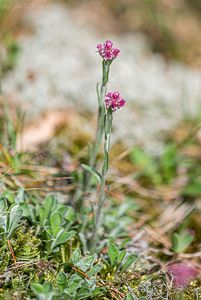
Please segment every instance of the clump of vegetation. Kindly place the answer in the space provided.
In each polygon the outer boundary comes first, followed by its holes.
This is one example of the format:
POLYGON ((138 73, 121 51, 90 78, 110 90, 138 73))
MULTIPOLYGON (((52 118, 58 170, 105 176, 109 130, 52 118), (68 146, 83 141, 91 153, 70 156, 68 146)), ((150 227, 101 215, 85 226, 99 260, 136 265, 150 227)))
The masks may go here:
POLYGON ((200 161, 200 152, 194 150, 200 147, 198 120, 190 126, 171 135, 162 155, 152 156, 140 147, 135 147, 128 152, 121 161, 114 161, 113 177, 109 171, 110 138, 112 131, 112 122, 115 111, 125 105, 125 101, 118 92, 107 92, 107 86, 111 64, 118 56, 119 50, 113 47, 112 41, 107 41, 103 44, 98 44, 97 49, 102 59, 102 81, 97 87, 98 104, 97 133, 94 143, 82 164, 77 163, 73 170, 67 172, 62 167, 62 159, 54 170, 44 164, 49 156, 49 161, 60 160, 59 156, 51 150, 51 141, 46 145, 45 154, 35 158, 33 153, 17 153, 17 135, 20 127, 19 122, 14 122, 4 111, 1 121, 0 170, 1 174, 0 197, 0 287, 0 299, 69 299, 73 300, 86 299, 120 299, 124 300, 141 299, 188 299, 201 296, 199 273, 199 244, 201 239, 197 216, 200 193, 200 169, 196 167, 200 161), (182 280, 174 281, 173 274, 186 274, 182 280), (121 176, 125 170, 121 164, 129 165, 129 174, 121 176), (102 143, 104 146, 102 155, 100 155, 102 143))

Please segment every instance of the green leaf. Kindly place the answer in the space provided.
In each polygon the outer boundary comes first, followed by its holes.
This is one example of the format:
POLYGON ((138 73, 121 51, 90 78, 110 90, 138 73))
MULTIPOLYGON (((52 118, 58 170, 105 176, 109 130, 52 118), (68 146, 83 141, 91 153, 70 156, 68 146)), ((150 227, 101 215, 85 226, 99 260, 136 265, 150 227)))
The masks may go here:
POLYGON ((66 286, 67 281, 67 277, 65 273, 64 272, 60 272, 57 277, 57 283, 60 287, 64 289, 66 286))
POLYGON ((79 261, 76 265, 77 266, 83 271, 85 272, 90 268, 92 267, 94 261, 96 256, 92 255, 92 256, 85 257, 80 260, 79 261))
POLYGON ((45 292, 44 294, 44 289, 42 285, 38 283, 32 283, 31 286, 31 288, 35 295, 38 300, 46 300, 47 298, 45 292))
POLYGON ((45 226, 45 224, 46 224, 48 220, 46 219, 45 208, 44 207, 40 207, 39 210, 39 214, 38 212, 41 226, 45 226))
POLYGON ((50 223, 52 227, 60 226, 62 222, 62 217, 61 213, 57 212, 55 213, 53 213, 50 217, 50 223))
POLYGON ((53 241, 51 245, 50 251, 54 250, 54 249, 60 245, 64 244, 66 242, 70 239, 75 236, 75 231, 66 232, 64 229, 61 229, 58 233, 54 240, 53 241))
POLYGON ((1 197, 3 198, 0 198, 0 213, 2 213, 6 211, 8 207, 7 201, 5 197, 1 197))
POLYGON ((45 294, 48 294, 52 289, 52 284, 50 282, 46 282, 43 287, 45 294))
MULTIPOLYGON (((7 202, 11 204, 13 204, 15 199, 15 195, 12 191, 8 191, 8 190, 4 192, 3 192, 0 199, 2 200, 3 199, 7 202)), ((4 176, 6 175, 2 175, 1 178, 1 180, 3 176, 4 176)))
POLYGON ((67 220, 71 222, 75 221, 76 215, 75 216, 75 211, 72 207, 68 206, 70 207, 66 207, 65 206, 66 210, 64 214, 64 218, 67 220))
POLYGON ((81 167, 85 170, 90 173, 96 178, 98 183, 101 183, 102 179, 102 177, 100 173, 93 168, 86 164, 81 164, 81 167))
POLYGON ((7 202, 5 198, 1 198, 0 201, 0 228, 3 229, 4 233, 6 233, 8 224, 9 217, 7 213, 7 202))
POLYGON ((70 296, 75 296, 77 291, 81 286, 83 284, 83 280, 79 275, 75 274, 73 274, 68 281, 68 283, 67 292, 68 292, 70 296))
POLYGON ((130 156, 132 163, 138 167, 139 171, 139 175, 143 175, 148 177, 156 184, 161 182, 161 178, 159 173, 157 164, 155 160, 147 153, 143 150, 139 148, 135 148, 131 153, 130 156))
POLYGON ((132 264, 137 258, 138 257, 134 254, 130 254, 126 259, 126 260, 121 269, 122 272, 126 271, 132 264))
POLYGON ((23 215, 21 215, 25 218, 30 219, 30 220, 33 224, 36 220, 36 216, 35 213, 36 211, 34 206, 30 204, 24 203, 19 205, 21 206, 20 207, 23 211, 23 215))
POLYGON ((24 203, 24 190, 22 189, 20 189, 16 197, 15 198, 15 203, 18 204, 24 203))
POLYGON ((42 285, 38 283, 32 283, 31 286, 31 288, 36 295, 41 294, 45 293, 44 292, 44 290, 43 285, 42 285))
POLYGON ((111 264, 111 266, 114 266, 114 264, 117 259, 119 254, 119 250, 118 249, 114 243, 109 243, 108 246, 108 254, 111 264))
POLYGON ((168 183, 175 177, 177 168, 178 160, 178 156, 176 146, 173 144, 168 144, 165 148, 165 150, 160 159, 160 165, 163 177, 163 178, 167 184, 168 183))
POLYGON ((56 236, 61 228, 60 225, 61 227, 62 221, 62 217, 61 213, 57 212, 55 213, 54 214, 50 216, 50 223, 52 232, 54 236, 56 236))
POLYGON ((10 238, 14 231, 17 227, 19 223, 23 213, 23 210, 19 208, 19 205, 14 205, 11 209, 9 217, 8 228, 7 233, 8 231, 8 238, 10 238))
MULTIPOLYGON (((44 231, 46 235, 46 239, 48 243, 51 243, 52 242, 52 238, 53 239, 55 238, 53 237, 51 228, 48 226, 47 226, 44 231)), ((58 231, 62 230, 61 229, 60 226, 58 231)))
POLYGON ((5 213, 4 215, 0 215, 0 229, 2 229, 5 234, 7 231, 8 217, 5 213))
POLYGON ((134 300, 133 296, 129 293, 129 295, 128 293, 125 299, 126 300, 134 300))
POLYGON ((32 283, 31 286, 31 288, 38 300, 52 300, 54 296, 54 292, 52 290, 52 284, 50 283, 45 283, 44 286, 38 283, 32 283))
POLYGON ((50 215, 51 212, 54 211, 54 210, 56 206, 57 202, 54 196, 53 195, 49 195, 45 200, 44 204, 45 212, 45 216, 44 214, 45 219, 48 219, 50 215))
POLYGON ((180 233, 174 233, 172 238, 173 248, 172 248, 175 253, 181 253, 185 251, 187 249, 194 239, 194 236, 186 230, 185 230, 180 233))
POLYGON ((185 187, 183 191, 183 195, 189 196, 200 197, 201 195, 201 183, 199 182, 195 182, 191 183, 185 187))
POLYGON ((73 252, 70 258, 71 262, 75 265, 78 263, 81 257, 81 252, 79 248, 76 248, 73 252))
POLYGON ((93 296, 93 292, 95 289, 95 282, 87 279, 85 281, 86 284, 82 285, 82 286, 77 292, 76 296, 76 300, 91 299, 97 299, 91 296, 93 296))
POLYGON ((126 255, 126 250, 122 250, 119 254, 118 257, 117 262, 118 266, 123 260, 126 255))
POLYGON ((87 273, 90 277, 95 275, 104 267, 101 265, 96 265, 92 267, 87 273))
POLYGON ((53 195, 49 195, 45 200, 44 205, 44 207, 40 207, 39 210, 39 217, 41 226, 43 226, 43 227, 49 224, 49 219, 52 211, 53 212, 55 213, 57 202, 54 196, 53 195))

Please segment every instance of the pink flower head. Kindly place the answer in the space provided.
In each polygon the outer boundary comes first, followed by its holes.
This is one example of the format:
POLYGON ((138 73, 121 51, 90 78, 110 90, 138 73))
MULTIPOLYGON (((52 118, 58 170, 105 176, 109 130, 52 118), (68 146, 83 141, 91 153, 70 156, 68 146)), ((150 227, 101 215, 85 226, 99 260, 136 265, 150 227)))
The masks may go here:
POLYGON ((184 288, 188 285, 190 281, 195 279, 198 277, 199 273, 198 269, 197 269, 192 265, 188 264, 185 262, 177 262, 175 263, 169 264, 167 268, 167 272, 169 276, 172 280, 173 286, 176 288, 184 288))
POLYGON ((106 94, 105 101, 106 107, 107 109, 111 108, 112 110, 112 112, 114 112, 118 109, 119 109, 124 106, 125 106, 125 102, 126 103, 124 99, 122 98, 118 92, 109 92, 106 94))
POLYGON ((108 40, 103 44, 98 44, 97 47, 98 52, 102 58, 106 61, 111 61, 113 60, 119 55, 120 51, 119 49, 115 48, 113 48, 113 43, 109 40, 108 40))

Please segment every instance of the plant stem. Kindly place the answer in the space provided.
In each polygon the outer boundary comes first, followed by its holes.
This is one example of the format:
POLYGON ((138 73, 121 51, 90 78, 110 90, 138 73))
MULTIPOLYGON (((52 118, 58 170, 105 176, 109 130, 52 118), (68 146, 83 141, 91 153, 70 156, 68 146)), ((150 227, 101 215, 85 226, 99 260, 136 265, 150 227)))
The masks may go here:
MULTIPOLYGON (((96 88, 98 101, 98 107, 97 126, 95 139, 89 159, 89 163, 88 163, 91 168, 95 168, 98 154, 100 146, 102 141, 104 129, 105 106, 104 102, 107 89, 107 85, 109 78, 109 73, 111 62, 112 61, 107 61, 103 60, 102 63, 102 76, 101 85, 97 84, 96 88)), ((78 207, 80 212, 81 212, 82 224, 81 232, 84 232, 88 222, 87 218, 84 218, 83 212, 84 206, 84 202, 85 196, 81 198, 80 194, 76 193, 75 200, 76 203, 78 203, 78 207)), ((81 189, 84 194, 86 195, 90 188, 91 174, 87 172, 87 173, 84 174, 84 178, 81 185, 82 185, 81 189)))
POLYGON ((66 246, 63 245, 62 244, 60 249, 61 253, 62 263, 65 263, 66 261, 65 247, 66 246))
MULTIPOLYGON (((105 108, 103 104, 101 103, 105 100, 104 99, 106 92, 106 86, 101 86, 101 91, 100 96, 97 96, 101 98, 98 109, 97 125, 97 129, 96 136, 94 144, 91 155, 90 156, 89 163, 90 167, 94 168, 96 164, 96 161, 98 153, 102 138, 103 135, 104 119, 105 108)), ((98 89, 97 88, 97 93, 99 93, 98 89)), ((90 180, 90 175, 89 178, 90 180)))
POLYGON ((102 209, 104 205, 106 197, 105 189, 106 187, 106 181, 109 163, 109 157, 110 141, 112 125, 113 116, 112 111, 108 110, 107 111, 104 120, 104 131, 105 135, 104 148, 104 160, 102 170, 102 177, 100 191, 97 209, 96 213, 94 217, 94 229, 91 241, 92 249, 96 248, 97 241, 98 237, 98 230, 101 224, 101 217, 102 209))
POLYGON ((97 131, 95 140, 92 152, 90 157, 89 164, 93 169, 96 165, 96 161, 98 153, 102 138, 104 129, 104 122, 105 108, 104 101, 107 88, 107 85, 109 77, 109 71, 111 62, 103 60, 102 65, 102 80, 100 90, 99 89, 99 85, 97 85, 98 108, 97 127, 97 131))
MULTIPOLYGON (((107 89, 107 85, 109 78, 109 74, 110 66, 112 61, 107 61, 103 60, 102 63, 102 76, 101 85, 97 84, 96 88, 98 101, 98 107, 97 126, 95 140, 92 149, 89 160, 89 165, 93 170, 96 166, 97 158, 99 150, 102 140, 104 131, 105 113, 105 97, 107 89)), ((86 195, 90 188, 91 177, 91 173, 86 173, 85 172, 83 181, 82 190, 85 194, 86 195)), ((84 217, 83 213, 84 205, 84 200, 83 196, 80 200, 79 204, 79 208, 81 213, 82 225, 81 233, 84 232, 87 225, 88 220, 84 217)), ((94 221, 96 217, 94 215, 94 221)))

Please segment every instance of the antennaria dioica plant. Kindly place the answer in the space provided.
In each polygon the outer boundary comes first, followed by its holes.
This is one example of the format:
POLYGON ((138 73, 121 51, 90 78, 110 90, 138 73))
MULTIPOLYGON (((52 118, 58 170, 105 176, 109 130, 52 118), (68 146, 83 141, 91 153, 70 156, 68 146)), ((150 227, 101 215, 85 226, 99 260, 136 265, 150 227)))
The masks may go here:
POLYGON ((111 41, 107 40, 103 45, 98 43, 97 48, 98 52, 102 58, 102 79, 100 84, 98 83, 96 87, 97 96, 98 102, 98 106, 97 125, 96 134, 94 143, 90 152, 89 163, 89 167, 85 165, 82 165, 85 170, 90 172, 86 174, 86 177, 84 190, 87 191, 90 185, 91 173, 92 175, 94 170, 93 170, 96 166, 97 157, 102 140, 103 135, 104 131, 104 124, 105 108, 104 101, 107 89, 107 85, 109 78, 110 67, 112 63, 113 60, 119 55, 120 51, 119 49, 115 48, 113 48, 113 44, 111 41))
POLYGON ((94 210, 94 227, 90 244, 91 249, 95 248, 97 243, 98 235, 98 229, 101 222, 101 218, 102 208, 104 204, 106 196, 105 192, 106 186, 106 180, 109 164, 109 156, 110 140, 112 127, 113 113, 118 109, 125 105, 125 101, 118 92, 107 92, 107 85, 109 78, 109 73, 111 64, 113 60, 117 57, 119 53, 119 49, 113 47, 113 43, 108 40, 103 44, 98 44, 97 46, 98 52, 102 58, 102 80, 101 85, 97 84, 98 109, 97 126, 97 131, 95 140, 90 156, 89 161, 89 165, 81 165, 85 170, 90 172, 86 177, 85 191, 87 191, 90 185, 91 174, 95 175, 98 180, 100 184, 100 189, 97 206, 96 210, 94 210), (99 150, 103 137, 104 134, 104 150, 102 171, 101 174, 95 170, 97 157, 99 150))

